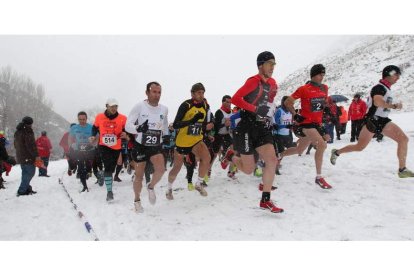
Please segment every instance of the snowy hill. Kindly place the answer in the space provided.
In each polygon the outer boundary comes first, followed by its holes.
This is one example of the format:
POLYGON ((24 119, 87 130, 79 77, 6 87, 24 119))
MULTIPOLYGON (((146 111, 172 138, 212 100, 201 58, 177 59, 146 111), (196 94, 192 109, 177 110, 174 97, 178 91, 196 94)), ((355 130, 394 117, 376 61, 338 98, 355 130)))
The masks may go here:
MULTIPOLYGON (((414 179, 399 179, 397 173, 396 143, 387 138, 379 144, 374 139, 364 152, 346 154, 339 158, 335 167, 330 164, 328 158, 332 147, 341 147, 349 142, 349 133, 328 147, 324 157, 323 173, 329 183, 333 185, 333 190, 322 190, 314 183, 315 171, 313 156, 314 150, 310 155, 286 157, 283 161, 282 175, 277 177, 275 183, 279 188, 271 196, 286 213, 273 214, 258 207, 261 194, 257 188, 260 178, 239 173, 237 181, 229 180, 217 161, 214 166, 207 197, 201 197, 196 191, 187 191, 184 166, 174 185, 174 201, 168 201, 165 197, 167 172, 156 187, 157 203, 153 206, 149 204, 147 191, 143 189, 141 197, 145 212, 137 215, 133 210, 133 194, 130 176, 125 173, 119 175, 124 182, 114 184, 115 201, 109 205, 106 201, 106 189, 97 185, 94 177, 88 180, 90 193, 79 193, 80 183, 75 177, 65 175, 67 164, 65 160, 51 162, 49 168, 50 178, 33 177, 32 185, 38 193, 32 196, 15 197, 20 180, 20 167, 14 167, 11 176, 6 177, 6 190, 0 190, 0 240, 94 240, 95 236, 87 233, 84 222, 89 222, 100 240, 249 240, 414 240, 414 179), (70 198, 57 180, 62 177, 70 198), (85 215, 82 221, 73 204, 85 215)), ((410 137, 407 167, 414 170, 414 127, 412 120, 414 113, 392 114, 391 118, 401 126, 410 137)))
POLYGON ((390 35, 388 36, 375 36, 358 44, 352 49, 333 54, 319 60, 315 60, 314 63, 291 74, 281 83, 277 101, 279 101, 282 96, 291 94, 300 86, 304 84, 309 78, 310 69, 313 64, 322 63, 326 68, 326 76, 324 82, 330 87, 329 94, 341 94, 351 98, 357 92, 367 96, 372 86, 377 83, 381 76, 382 69, 387 65, 393 64, 399 66, 402 70, 402 76, 397 84, 393 85, 394 97, 395 101, 402 101, 404 105, 403 111, 414 111, 414 36, 410 35, 401 36, 399 35, 390 35))

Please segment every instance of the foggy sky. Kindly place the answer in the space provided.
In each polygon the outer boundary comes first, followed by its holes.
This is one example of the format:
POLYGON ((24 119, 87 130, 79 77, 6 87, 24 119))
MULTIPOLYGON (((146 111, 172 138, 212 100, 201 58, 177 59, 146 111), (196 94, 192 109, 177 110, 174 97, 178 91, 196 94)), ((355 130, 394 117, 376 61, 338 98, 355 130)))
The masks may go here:
POLYGON ((104 109, 106 98, 115 97, 120 103, 118 111, 127 115, 134 105, 145 98, 145 87, 148 82, 157 81, 163 86, 161 102, 169 107, 169 120, 173 121, 179 104, 190 97, 190 87, 197 82, 202 82, 206 88, 205 96, 211 105, 213 112, 221 106, 221 96, 226 94, 233 95, 238 88, 242 86, 247 78, 257 73, 256 58, 259 53, 265 50, 274 52, 277 63, 273 76, 278 82, 297 69, 317 63, 319 58, 340 48, 346 48, 348 44, 363 39, 363 36, 301 36, 297 35, 287 36, 279 35, 257 36, 207 36, 138 35, 130 36, 73 36, 65 35, 43 36, 9 36, 1 35, 0 40, 0 67, 10 65, 15 72, 29 76, 36 83, 44 84, 47 98, 53 101, 54 110, 73 123, 78 111, 100 105, 104 109))

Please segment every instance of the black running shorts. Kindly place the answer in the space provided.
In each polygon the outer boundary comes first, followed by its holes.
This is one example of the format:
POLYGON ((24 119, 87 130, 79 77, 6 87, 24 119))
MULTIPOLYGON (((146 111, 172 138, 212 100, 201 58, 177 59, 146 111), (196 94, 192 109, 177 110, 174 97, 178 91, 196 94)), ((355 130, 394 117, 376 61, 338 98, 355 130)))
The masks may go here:
POLYGON ((149 161, 151 157, 158 154, 162 154, 162 147, 161 145, 157 146, 145 146, 139 143, 135 142, 131 153, 132 157, 135 162, 144 162, 149 161))
POLYGON ((384 117, 374 116, 369 116, 364 119, 364 123, 363 123, 371 133, 378 134, 382 133, 383 130, 387 123, 391 122, 392 120, 388 118, 384 117))
POLYGON ((255 149, 266 144, 273 144, 273 138, 271 130, 266 122, 256 121, 243 118, 233 132, 233 138, 234 146, 235 150, 242 154, 247 155, 251 155, 254 153, 255 149))

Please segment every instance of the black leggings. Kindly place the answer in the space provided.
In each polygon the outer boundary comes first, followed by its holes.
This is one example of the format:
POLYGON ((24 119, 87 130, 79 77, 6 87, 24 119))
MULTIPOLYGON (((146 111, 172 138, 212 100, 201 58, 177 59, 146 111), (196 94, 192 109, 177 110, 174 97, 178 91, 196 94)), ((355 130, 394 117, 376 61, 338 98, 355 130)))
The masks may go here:
POLYGON ((115 150, 111 148, 104 146, 99 145, 99 150, 100 156, 104 166, 104 176, 109 177, 114 173, 121 150, 115 150))

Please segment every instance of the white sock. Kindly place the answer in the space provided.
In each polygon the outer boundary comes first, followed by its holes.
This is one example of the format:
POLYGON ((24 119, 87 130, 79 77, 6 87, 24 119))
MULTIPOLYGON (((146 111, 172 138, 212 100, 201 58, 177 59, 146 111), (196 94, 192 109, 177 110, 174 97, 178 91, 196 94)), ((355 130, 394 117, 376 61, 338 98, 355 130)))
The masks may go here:
POLYGON ((198 177, 196 185, 201 185, 201 184, 204 180, 204 178, 198 177))
POLYGON ((315 177, 318 179, 322 178, 322 175, 319 174, 315 177))
POLYGON ((172 187, 173 183, 168 182, 168 189, 172 189, 172 187))

